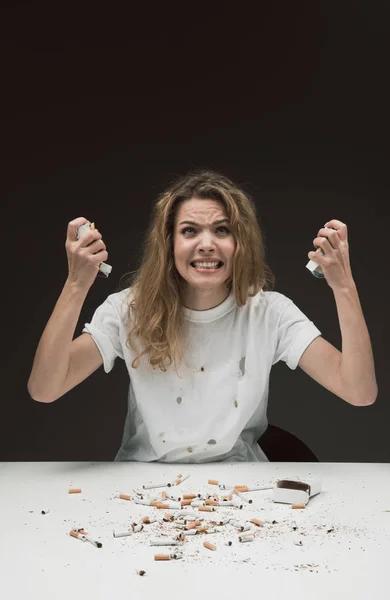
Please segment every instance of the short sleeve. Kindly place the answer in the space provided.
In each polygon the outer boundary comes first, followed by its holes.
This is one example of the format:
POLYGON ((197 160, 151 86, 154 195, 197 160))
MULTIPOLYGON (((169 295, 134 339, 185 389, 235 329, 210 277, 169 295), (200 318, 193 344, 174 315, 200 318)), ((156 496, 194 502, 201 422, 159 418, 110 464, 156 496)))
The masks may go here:
POLYGON ((276 349, 273 364, 281 360, 285 362, 290 369, 295 370, 303 353, 312 341, 321 334, 318 328, 307 317, 289 298, 281 311, 278 323, 278 336, 276 349))
POLYGON ((124 358, 123 351, 120 341, 120 327, 121 321, 118 308, 114 299, 114 295, 110 295, 96 310, 90 323, 86 323, 83 329, 83 333, 89 333, 92 337, 98 348, 103 358, 104 369, 106 373, 111 371, 117 357, 124 358))

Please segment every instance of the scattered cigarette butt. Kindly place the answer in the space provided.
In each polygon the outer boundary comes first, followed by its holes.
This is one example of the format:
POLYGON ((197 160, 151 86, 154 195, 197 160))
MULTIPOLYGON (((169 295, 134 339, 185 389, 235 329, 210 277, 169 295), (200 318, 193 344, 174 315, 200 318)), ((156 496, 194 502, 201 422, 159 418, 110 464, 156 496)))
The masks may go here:
POLYGON ((175 546, 183 544, 180 540, 176 540, 171 538, 157 538, 155 539, 151 539, 149 543, 151 547, 152 546, 175 546))
POLYGON ((197 529, 195 528, 191 528, 193 529, 186 530, 181 533, 185 536, 190 535, 197 535, 199 533, 197 529))
POLYGON ((216 510, 215 507, 216 506, 199 506, 198 509, 198 511, 211 512, 216 510))
POLYGON ((192 499, 188 498, 181 500, 181 506, 187 506, 191 505, 192 499))
POLYGON ((154 555, 154 560, 157 561, 163 561, 170 560, 170 555, 168 554, 158 554, 154 555))
POLYGON ((126 494, 119 494, 119 498, 122 499, 129 501, 131 500, 131 496, 126 494))
POLYGON ((48 514, 50 511, 50 509, 44 509, 46 510, 42 510, 41 513, 41 514, 45 515, 43 514, 48 514))
POLYGON ((169 483, 157 483, 153 484, 143 485, 143 489, 151 489, 163 487, 169 487, 172 485, 169 483))
POLYGON ((327 527, 327 533, 333 532, 334 531, 334 527, 335 526, 331 525, 327 527))
POLYGON ((206 499, 205 501, 206 505, 211 505, 216 506, 218 505, 218 501, 216 500, 210 499, 206 499))
POLYGON ((239 492, 248 492, 249 490, 248 486, 244 485, 237 485, 239 486, 235 486, 233 490, 236 494, 237 490, 239 492))
POLYGON ((293 509, 304 509, 306 505, 304 504, 292 504, 291 507, 293 509))
POLYGON ((229 541, 225 542, 225 545, 230 546, 232 546, 232 541, 229 541))
POLYGON ((117 532, 113 531, 113 537, 117 538, 121 537, 125 537, 133 535, 133 534, 132 530, 127 530, 129 531, 117 532))
POLYGON ((292 528, 295 532, 297 529, 297 525, 295 521, 293 521, 291 525, 292 528))
POLYGON ((242 535, 238 537, 239 541, 239 542, 243 543, 247 542, 251 542, 254 541, 254 537, 250 535, 242 535))
POLYGON ((215 545, 211 543, 206 541, 206 542, 203 543, 203 546, 208 549, 213 551, 216 550, 216 546, 215 545))
POLYGON ((294 542, 294 544, 299 546, 303 546, 303 544, 302 539, 295 539, 294 542))
POLYGON ((213 485, 219 485, 219 482, 216 480, 209 479, 208 482, 208 484, 213 485))
POLYGON ((252 518, 250 522, 255 525, 260 527, 263 526, 263 522, 260 520, 256 518, 252 518))
POLYGON ((70 488, 68 491, 69 494, 81 493, 82 491, 82 489, 80 488, 70 488))
POLYGON ((136 568, 136 574, 141 575, 139 576, 143 576, 147 573, 146 572, 145 570, 137 570, 136 568))
POLYGON ((195 494, 183 494, 183 500, 187 500, 189 499, 191 500, 197 497, 197 495, 195 494))

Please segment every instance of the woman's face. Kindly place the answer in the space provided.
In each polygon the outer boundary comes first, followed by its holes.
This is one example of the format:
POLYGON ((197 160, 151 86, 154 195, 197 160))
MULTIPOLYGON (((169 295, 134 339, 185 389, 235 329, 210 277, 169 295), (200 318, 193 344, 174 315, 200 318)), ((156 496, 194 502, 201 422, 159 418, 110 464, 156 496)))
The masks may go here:
POLYGON ((236 245, 234 237, 230 232, 229 221, 224 205, 214 200, 194 198, 184 202, 180 205, 176 215, 174 230, 174 258, 176 267, 182 279, 187 292, 194 292, 198 294, 203 290, 208 292, 215 291, 217 297, 221 292, 226 298, 226 287, 224 283, 232 274, 233 257, 236 245))

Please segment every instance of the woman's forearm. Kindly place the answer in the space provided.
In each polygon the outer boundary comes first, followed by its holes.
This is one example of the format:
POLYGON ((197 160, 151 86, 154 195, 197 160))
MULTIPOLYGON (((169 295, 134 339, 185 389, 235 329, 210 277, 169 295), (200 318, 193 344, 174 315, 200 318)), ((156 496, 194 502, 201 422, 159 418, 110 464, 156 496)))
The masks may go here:
POLYGON ((351 281, 348 286, 341 288, 333 288, 337 308, 342 340, 342 353, 340 369, 341 379, 354 405, 364 405, 371 404, 375 401, 378 391, 375 373, 373 353, 369 334, 362 310, 355 282, 351 281))

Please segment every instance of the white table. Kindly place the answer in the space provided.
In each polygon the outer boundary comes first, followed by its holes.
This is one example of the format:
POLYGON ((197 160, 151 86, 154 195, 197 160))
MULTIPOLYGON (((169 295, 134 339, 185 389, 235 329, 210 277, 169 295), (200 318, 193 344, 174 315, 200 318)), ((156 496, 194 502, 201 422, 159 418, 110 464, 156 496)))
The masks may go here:
POLYGON ((80 463, 0 463, 0 597, 5 600, 65 599, 164 598, 189 600, 203 598, 312 598, 316 600, 390 598, 388 575, 390 564, 390 464, 272 463, 248 463, 195 465, 128 463, 80 463), (205 519, 233 512, 241 520, 255 516, 264 521, 264 526, 257 530, 255 542, 239 544, 237 531, 230 525, 223 526, 221 532, 207 536, 207 540, 215 542, 217 550, 212 552, 203 547, 204 535, 189 536, 182 549, 184 559, 165 562, 154 561, 154 555, 174 550, 149 545, 152 530, 158 536, 174 525, 153 523, 131 537, 113 538, 113 530, 125 530, 140 515, 157 515, 161 521, 164 511, 115 498, 118 493, 132 494, 146 483, 174 480, 179 472, 191 476, 172 492, 217 491, 215 487, 207 484, 208 478, 234 484, 274 484, 277 478, 320 476, 323 486, 322 492, 311 499, 304 510, 293 510, 290 505, 273 503, 271 490, 252 493, 253 505, 246 504, 242 510, 224 507, 213 513, 201 513, 205 519), (86 528, 90 537, 103 543, 102 549, 70 537, 69 530, 75 528, 86 528), (82 487, 82 494, 67 494, 70 487, 82 487), (303 546, 295 545, 298 534, 302 534, 303 546), (291 531, 292 520, 297 523, 298 533, 291 531), (135 569, 144 569, 147 573, 141 578, 135 569), (234 541, 230 548, 224 544, 228 537, 234 541), (334 532, 326 533, 329 525, 334 525, 334 532), (51 509, 48 514, 40 514, 43 509, 51 509))

